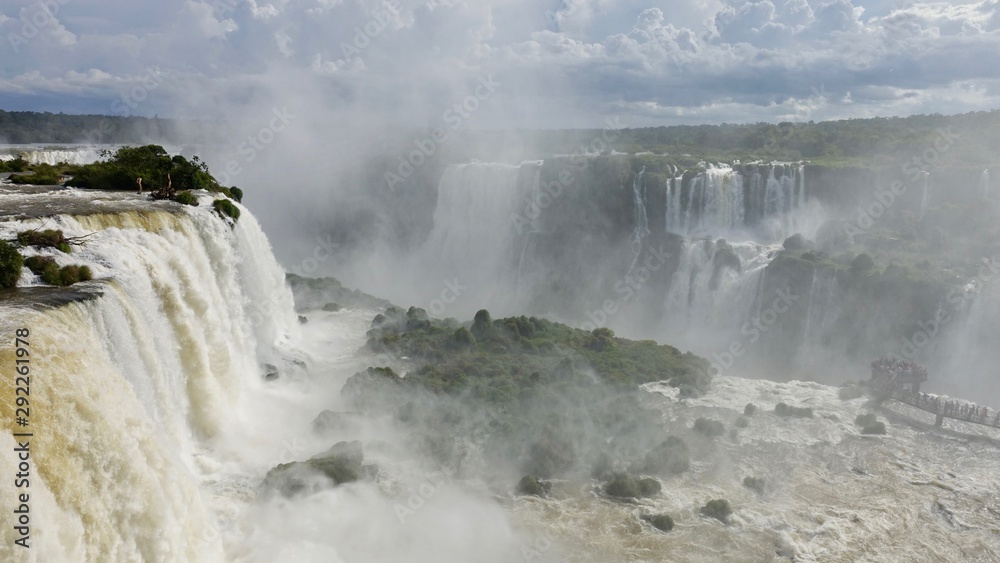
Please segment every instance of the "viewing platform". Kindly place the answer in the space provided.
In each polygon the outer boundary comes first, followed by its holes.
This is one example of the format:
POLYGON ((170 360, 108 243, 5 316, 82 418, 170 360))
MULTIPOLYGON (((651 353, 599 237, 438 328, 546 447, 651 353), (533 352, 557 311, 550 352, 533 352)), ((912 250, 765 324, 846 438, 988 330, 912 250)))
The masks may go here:
POLYGON ((920 384, 927 381, 927 369, 913 362, 882 357, 872 362, 872 374, 871 383, 874 390, 885 394, 888 398, 899 401, 914 407, 936 415, 935 426, 942 427, 944 417, 971 423, 1000 428, 1000 412, 963 400, 943 398, 937 395, 920 392, 920 384))

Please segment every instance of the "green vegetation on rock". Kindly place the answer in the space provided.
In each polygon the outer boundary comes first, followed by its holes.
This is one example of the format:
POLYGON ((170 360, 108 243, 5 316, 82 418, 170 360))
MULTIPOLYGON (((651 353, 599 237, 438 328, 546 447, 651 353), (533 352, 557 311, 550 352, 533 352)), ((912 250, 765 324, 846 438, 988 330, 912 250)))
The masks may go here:
POLYGON ((22 256, 12 244, 4 241, 0 241, 0 288, 12 288, 16 286, 17 282, 20 277, 24 260, 22 256))
POLYGON ((609 496, 620 498, 647 498, 655 496, 661 492, 661 486, 658 480, 650 478, 637 479, 625 473, 614 473, 604 488, 604 492, 609 496))
POLYGON ((362 475, 363 449, 360 441, 352 442, 339 442, 327 451, 302 462, 297 461, 276 466, 269 471, 264 480, 264 488, 275 490, 287 496, 306 491, 310 476, 321 475, 329 479, 336 485, 357 481, 362 475))
POLYGON ((0 160, 0 172, 23 172, 28 169, 29 163, 22 157, 19 156, 11 160, 0 160))
POLYGON ((700 417, 695 421, 693 429, 697 432, 705 436, 712 438, 720 436, 725 433, 725 428, 722 422, 701 417, 700 417))
POLYGON ((708 503, 700 509, 701 514, 707 517, 715 518, 724 523, 732 513, 731 507, 728 501, 724 499, 709 500, 708 503))
POLYGON ((179 203, 192 206, 199 206, 198 199, 194 194, 189 191, 181 191, 176 194, 173 198, 173 200, 179 203))
POLYGON ((407 378, 433 391, 453 393, 470 392, 476 397, 495 404, 505 404, 516 400, 517 395, 547 381, 588 378, 583 370, 592 371, 605 384, 631 386, 663 379, 673 386, 689 385, 700 393, 706 391, 710 383, 707 361, 692 354, 650 341, 632 341, 615 337, 609 329, 598 329, 588 332, 536 317, 515 317, 493 320, 487 310, 478 311, 467 335, 456 321, 427 320, 425 312, 418 318, 413 310, 407 312, 390 307, 374 321, 368 336, 367 347, 374 352, 405 356, 423 364, 407 378))
POLYGON ((78 168, 66 185, 75 187, 111 190, 137 190, 140 177, 145 192, 166 191, 168 186, 174 191, 201 189, 221 193, 224 189, 208 171, 208 166, 196 156, 189 160, 180 155, 170 156, 163 147, 156 145, 145 145, 136 147, 125 146, 112 153, 106 150, 101 153, 104 160, 78 168))
POLYGON ((763 493, 765 489, 766 483, 765 479, 748 476, 744 478, 743 483, 744 486, 759 493, 763 493))
POLYGON ((516 492, 520 495, 545 497, 551 488, 551 483, 541 481, 537 478, 530 475, 526 475, 521 478, 516 487, 516 492))
POLYGON ((31 173, 25 174, 14 174, 8 179, 15 184, 46 185, 56 185, 60 183, 62 175, 56 167, 48 164, 40 164, 31 166, 31 173))
POLYGON ((674 526, 674 520, 668 514, 656 514, 654 515, 643 515, 642 519, 650 523, 654 527, 664 532, 668 532, 672 530, 674 526))
MULTIPOLYGON (((613 473, 651 467, 645 473, 671 475, 688 469, 689 459, 686 445, 676 437, 663 441, 659 414, 641 403, 639 384, 651 381, 668 381, 675 385, 688 385, 699 394, 708 389, 711 380, 706 360, 651 341, 637 342, 615 337, 610 330, 583 331, 535 317, 492 318, 487 311, 479 311, 473 321, 464 325, 455 319, 432 320, 423 309, 390 307, 373 319, 366 346, 369 351, 398 358, 407 365, 405 378, 386 368, 370 368, 349 378, 340 394, 354 408, 373 415, 390 415, 409 431, 413 443, 423 444, 437 462, 453 467, 469 462, 462 453, 465 441, 472 438, 481 446, 483 462, 490 466, 501 466, 542 479, 590 474, 606 478, 613 473)), ((651 481, 642 486, 655 487, 651 481)))
POLYGON ((59 267, 53 258, 48 256, 32 256, 24 259, 24 265, 35 274, 41 277, 42 281, 47 284, 64 287, 83 281, 88 281, 92 279, 92 272, 88 266, 70 265, 59 267))
POLYGON ((220 216, 231 218, 234 222, 238 220, 240 216, 240 209, 228 199, 218 199, 213 201, 213 208, 220 216))
POLYGON ((71 246, 61 230, 32 230, 18 232, 16 239, 18 244, 22 246, 31 246, 55 248, 66 253, 71 253, 71 246))

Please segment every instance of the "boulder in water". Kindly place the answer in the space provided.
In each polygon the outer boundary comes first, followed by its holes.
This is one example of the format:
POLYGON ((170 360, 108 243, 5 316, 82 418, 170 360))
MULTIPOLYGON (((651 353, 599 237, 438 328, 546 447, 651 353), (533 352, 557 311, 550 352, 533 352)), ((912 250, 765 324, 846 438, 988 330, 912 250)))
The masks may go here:
POLYGON ((263 368, 264 378, 267 381, 272 381, 278 379, 279 373, 277 366, 270 364, 265 364, 261 367, 263 368))
POLYGON ((362 474, 363 451, 361 441, 339 442, 325 452, 317 455, 303 462, 293 462, 279 465, 270 470, 266 476, 263 484, 266 489, 275 490, 286 496, 291 496, 306 491, 315 477, 320 476, 325 477, 337 485, 357 481, 362 474))
POLYGON ((797 233, 785 239, 782 246, 787 250, 794 252, 800 252, 808 250, 814 245, 809 241, 800 233, 797 233))
POLYGON ((732 513, 731 507, 728 501, 724 499, 709 500, 708 503, 700 509, 701 514, 707 517, 715 518, 725 524, 732 513))
POLYGON ((362 417, 361 413, 357 412, 337 412, 329 410, 324 410, 312 421, 312 430, 319 434, 336 433, 348 433, 357 431, 362 417))
POLYGON ((535 477, 530 475, 526 475, 521 478, 516 487, 516 491, 519 495, 544 497, 551 490, 551 483, 542 481, 535 477))
POLYGON ((674 520, 668 514, 656 514, 652 515, 645 515, 641 516, 642 519, 661 531, 666 532, 671 531, 674 526, 674 520))

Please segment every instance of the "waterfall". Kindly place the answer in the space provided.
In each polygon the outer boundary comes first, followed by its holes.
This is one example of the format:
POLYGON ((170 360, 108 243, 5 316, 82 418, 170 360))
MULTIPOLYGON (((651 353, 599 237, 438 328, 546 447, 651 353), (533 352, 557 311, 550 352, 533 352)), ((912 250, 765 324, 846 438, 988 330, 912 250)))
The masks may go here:
POLYGON ((439 183, 437 204, 433 216, 433 227, 425 242, 412 258, 420 262, 413 267, 415 271, 434 271, 436 278, 423 280, 423 290, 429 295, 439 293, 445 280, 455 280, 468 291, 462 297, 469 303, 476 302, 478 307, 494 298, 515 300, 512 290, 519 282, 518 271, 528 258, 525 254, 531 233, 536 229, 536 220, 550 200, 538 198, 537 163, 522 164, 478 163, 451 165, 446 169, 439 183), (521 182, 523 174, 535 180, 521 182))
POLYGON ((730 244, 739 260, 740 269, 724 268, 717 273, 716 255, 726 243, 722 241, 688 240, 684 244, 680 261, 664 300, 664 315, 666 331, 672 342, 683 343, 705 353, 711 352, 718 343, 705 341, 709 333, 722 340, 733 337, 742 323, 756 313, 760 302, 763 275, 766 267, 778 247, 749 242, 730 244), (712 284, 713 277, 718 279, 712 284))
POLYGON ((671 173, 671 177, 667 182, 665 222, 665 230, 668 232, 680 232, 683 228, 681 210, 681 195, 682 177, 678 176, 678 172, 677 168, 671 165, 670 169, 671 173))
POLYGON ((922 219, 925 217, 929 207, 930 193, 930 173, 925 171, 926 172, 922 172, 923 181, 922 186, 922 193, 921 197, 919 218, 922 219))
POLYGON ((20 156, 31 164, 46 164, 55 165, 61 163, 80 165, 88 164, 98 161, 101 157, 102 150, 116 150, 120 146, 114 145, 45 146, 34 146, 16 145, 5 147, 0 145, 0 160, 11 160, 20 156))
POLYGON ((631 242, 634 256, 628 271, 630 271, 634 268, 640 257, 642 251, 644 238, 650 233, 648 226, 648 218, 645 203, 645 195, 642 188, 642 178, 645 172, 645 165, 641 170, 636 174, 633 183, 634 222, 635 226, 631 238, 631 242))
MULTIPOLYGON (((224 460, 228 463, 259 440, 252 428, 259 415, 243 403, 262 386, 261 362, 277 362, 286 341, 297 331, 290 292, 255 217, 243 207, 240 220, 232 227, 213 213, 205 194, 199 207, 145 204, 148 209, 136 210, 137 195, 116 193, 122 208, 92 215, 64 215, 0 222, 0 238, 8 239, 19 230, 58 227, 68 236, 91 235, 69 255, 47 250, 25 249, 55 256, 59 264, 86 264, 96 279, 65 290, 50 288, 46 292, 82 300, 46 310, 10 301, 0 306, 0 331, 11 336, 18 327, 30 329, 32 441, 32 555, 41 561, 223 561, 222 541, 214 528, 213 510, 199 484, 224 460)), ((10 476, 16 464, 12 438, 13 404, 0 400, 4 428, 0 466, 10 476)), ((13 528, 3 527, 0 555, 13 544, 13 528)), ((13 487, 0 487, 0 502, 14 507, 13 487)), ((6 345, 0 353, 1 364, 14 366, 13 351, 6 345)), ((13 398, 12 379, 2 378, 0 393, 13 398)), ((49 194, 36 194, 35 208, 48 206, 49 194)))
POLYGON ((989 193, 990 183, 989 170, 987 169, 982 172, 980 179, 980 186, 982 194, 983 201, 990 201, 989 193))
POLYGON ((697 174, 672 178, 668 181, 666 227, 669 232, 695 237, 734 234, 745 235, 753 232, 772 240, 779 240, 801 229, 795 214, 806 205, 806 191, 804 167, 800 165, 775 165, 749 164, 735 169, 727 165, 706 164, 697 174))

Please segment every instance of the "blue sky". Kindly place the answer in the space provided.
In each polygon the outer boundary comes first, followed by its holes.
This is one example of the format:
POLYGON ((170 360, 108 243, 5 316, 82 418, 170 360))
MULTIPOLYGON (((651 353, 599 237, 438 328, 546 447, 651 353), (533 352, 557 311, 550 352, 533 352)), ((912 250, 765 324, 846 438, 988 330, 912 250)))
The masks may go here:
POLYGON ((423 0, 3 0, 0 4, 0 109, 198 117, 236 116, 250 108, 289 106, 307 114, 351 114, 381 124, 436 125, 449 107, 473 94, 480 79, 492 77, 497 90, 478 102, 473 122, 476 127, 597 127, 610 118, 629 126, 768 121, 799 121, 925 113, 951 113, 1000 108, 1000 7, 998 1, 940 2, 837 0, 692 0, 677 2, 642 0, 423 0))

